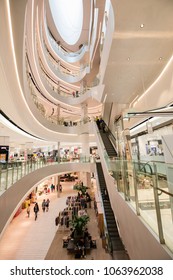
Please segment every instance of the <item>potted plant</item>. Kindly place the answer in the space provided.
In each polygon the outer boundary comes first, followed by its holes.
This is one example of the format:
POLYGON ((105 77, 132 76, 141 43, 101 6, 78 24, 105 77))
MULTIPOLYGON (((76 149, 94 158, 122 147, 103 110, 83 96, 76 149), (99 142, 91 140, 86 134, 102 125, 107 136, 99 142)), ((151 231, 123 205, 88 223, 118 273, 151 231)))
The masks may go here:
POLYGON ((78 216, 74 216, 74 218, 71 222, 72 226, 74 230, 74 239, 78 239, 82 237, 83 237, 84 229, 89 220, 89 216, 88 215, 84 215, 79 217, 78 216))
POLYGON ((87 186, 84 186, 76 184, 75 186, 74 184, 74 189, 80 192, 81 192, 82 195, 85 195, 88 188, 87 186))

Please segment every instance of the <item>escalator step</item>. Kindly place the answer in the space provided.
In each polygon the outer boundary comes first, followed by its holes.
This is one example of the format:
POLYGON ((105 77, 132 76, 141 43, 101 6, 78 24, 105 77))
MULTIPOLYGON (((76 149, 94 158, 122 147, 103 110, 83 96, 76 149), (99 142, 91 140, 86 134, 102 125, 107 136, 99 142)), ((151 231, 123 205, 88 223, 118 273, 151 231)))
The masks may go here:
POLYGON ((118 240, 119 236, 119 233, 109 232, 108 230, 109 237, 112 238, 117 238, 118 240))
POLYGON ((111 222, 108 223, 107 221, 107 228, 111 230, 112 229, 116 231, 117 230, 118 230, 115 222, 109 223, 111 222))
POLYGON ((125 250, 125 249, 120 238, 115 239, 117 240, 111 240, 111 242, 113 250, 117 251, 116 250, 118 251, 121 250, 125 250))

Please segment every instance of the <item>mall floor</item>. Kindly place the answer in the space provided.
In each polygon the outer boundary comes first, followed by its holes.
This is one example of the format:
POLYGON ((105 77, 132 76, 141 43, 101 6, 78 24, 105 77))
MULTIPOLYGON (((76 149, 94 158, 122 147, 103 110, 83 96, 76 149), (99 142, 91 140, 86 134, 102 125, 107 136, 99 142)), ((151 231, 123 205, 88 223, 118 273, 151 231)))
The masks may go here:
MULTIPOLYGON (((69 233, 67 229, 58 228, 55 224, 55 219, 58 215, 66 206, 66 198, 70 195, 76 195, 76 191, 73 190, 73 183, 69 182, 62 183, 63 190, 58 197, 57 192, 51 193, 47 195, 45 194, 38 196, 37 200, 40 210, 36 222, 34 218, 33 204, 31 210, 30 218, 27 217, 26 209, 22 210, 22 213, 12 220, 1 239, 0 240, 0 259, 3 260, 51 260, 64 260, 66 259, 71 260, 75 258, 74 254, 68 253, 66 248, 63 248, 63 237, 69 233), (41 206, 42 201, 45 197, 50 199, 50 207, 48 212, 43 213, 41 206)), ((111 260, 112 258, 110 254, 106 252, 102 245, 102 241, 99 235, 99 231, 97 225, 97 219, 93 207, 87 210, 90 217, 90 221, 88 225, 88 229, 91 235, 96 239, 97 247, 96 249, 92 249, 90 253, 87 253, 86 260, 94 259, 97 260, 111 260)))

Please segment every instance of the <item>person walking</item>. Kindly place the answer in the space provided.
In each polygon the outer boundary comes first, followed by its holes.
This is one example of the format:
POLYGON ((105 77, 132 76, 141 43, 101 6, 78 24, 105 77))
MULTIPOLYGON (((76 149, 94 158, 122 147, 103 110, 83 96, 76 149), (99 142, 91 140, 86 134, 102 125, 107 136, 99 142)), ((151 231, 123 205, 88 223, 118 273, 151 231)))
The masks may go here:
POLYGON ((46 212, 48 212, 49 208, 50 200, 48 198, 46 201, 46 212))
POLYGON ((34 207, 35 219, 36 221, 37 217, 39 211, 39 207, 37 202, 36 202, 34 207))
POLYGON ((54 191, 54 187, 53 182, 50 187, 52 193, 54 191))
POLYGON ((30 204, 28 204, 27 209, 27 213, 29 219, 30 216, 30 204))
POLYGON ((44 198, 43 200, 42 204, 42 208, 43 212, 45 212, 46 206, 46 202, 44 198))

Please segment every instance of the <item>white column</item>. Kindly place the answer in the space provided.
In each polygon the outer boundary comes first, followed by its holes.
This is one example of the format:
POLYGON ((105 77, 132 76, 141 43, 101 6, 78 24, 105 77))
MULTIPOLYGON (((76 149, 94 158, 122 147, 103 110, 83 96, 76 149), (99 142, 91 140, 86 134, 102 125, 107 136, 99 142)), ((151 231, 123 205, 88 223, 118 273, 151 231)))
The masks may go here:
MULTIPOLYGON (((25 144, 20 144, 19 148, 20 146, 20 154, 24 154, 25 150, 25 144)), ((20 156, 20 155, 19 154, 19 156, 20 156)))
POLYGON ((81 159, 85 160, 84 161, 88 160, 89 156, 90 156, 89 141, 89 133, 83 133, 80 135, 81 145, 82 143, 82 147, 81 156, 80 154, 81 159))
MULTIPOLYGON (((90 154, 89 145, 89 133, 90 132, 86 131, 82 133, 81 132, 80 138, 82 146, 82 152, 81 157, 85 159, 86 158, 88 158, 90 154)), ((88 118, 88 105, 86 103, 82 103, 81 106, 81 119, 82 125, 87 122, 88 118)))
POLYGON ((60 162, 60 142, 57 142, 57 152, 58 162, 60 162))
POLYGON ((81 106, 81 122, 82 122, 86 123, 88 120, 88 105, 86 103, 82 103, 81 106))
POLYGON ((80 174, 80 177, 79 178, 83 183, 83 185, 89 187, 91 190, 91 174, 88 172, 83 172, 81 170, 80 174))
POLYGON ((25 150, 26 150, 27 155, 28 154, 32 154, 33 152, 33 142, 26 142, 24 146, 23 147, 21 145, 21 149, 22 148, 25 150))
POLYGON ((60 122, 60 104, 58 104, 57 107, 57 113, 56 111, 57 115, 57 124, 61 123, 60 122))

